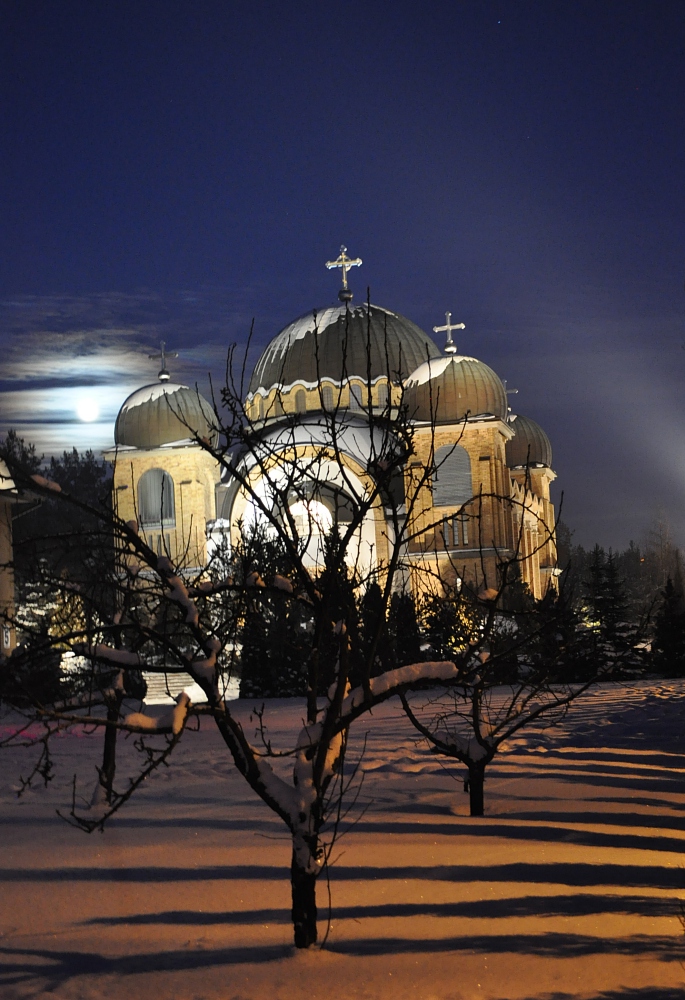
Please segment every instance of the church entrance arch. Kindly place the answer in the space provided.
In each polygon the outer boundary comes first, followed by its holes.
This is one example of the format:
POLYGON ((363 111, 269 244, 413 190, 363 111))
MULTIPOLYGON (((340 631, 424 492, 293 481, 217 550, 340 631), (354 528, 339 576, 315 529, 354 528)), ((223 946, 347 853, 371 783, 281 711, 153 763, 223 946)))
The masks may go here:
MULTIPOLYGON (((236 498, 233 518, 242 520, 243 530, 249 532, 259 524, 269 531, 269 520, 264 509, 276 514, 288 531, 294 528, 303 550, 305 565, 313 569, 323 566, 325 536, 332 530, 346 532, 353 519, 357 503, 364 504, 368 497, 361 479, 349 468, 342 469, 335 461, 322 460, 318 463, 315 475, 304 476, 295 487, 288 480, 288 473, 278 464, 253 485, 254 497, 236 498), (285 496, 290 518, 281 510, 285 496)), ((349 567, 362 575, 375 568, 377 560, 376 524, 373 509, 365 513, 360 526, 355 531, 346 552, 346 561, 349 567)))

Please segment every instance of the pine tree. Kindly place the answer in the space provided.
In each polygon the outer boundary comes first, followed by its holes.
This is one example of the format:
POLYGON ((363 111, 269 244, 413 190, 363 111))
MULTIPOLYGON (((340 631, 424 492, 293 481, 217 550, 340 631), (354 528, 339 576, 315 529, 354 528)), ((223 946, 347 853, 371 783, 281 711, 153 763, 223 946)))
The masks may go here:
POLYGON ((586 627, 594 638, 596 653, 606 664, 614 664, 621 668, 637 668, 642 664, 636 650, 638 635, 638 623, 629 609, 624 582, 619 570, 616 557, 610 549, 608 555, 597 544, 591 555, 586 582, 586 627))
POLYGON ((430 657, 440 660, 452 660, 460 656, 470 641, 477 638, 481 617, 475 601, 467 590, 463 589, 456 592, 433 596, 427 599, 423 615, 426 638, 430 646, 430 657))
POLYGON ((246 613, 240 637, 241 643, 241 653, 240 662, 241 670, 240 697, 274 697, 274 678, 273 665, 269 656, 270 638, 270 609, 266 608, 261 598, 256 600, 246 613))
POLYGON ((319 589, 327 596, 327 605, 322 614, 330 624, 322 634, 318 651, 319 670, 318 675, 318 688, 321 695, 327 691, 334 678, 339 648, 339 640, 334 630, 337 622, 344 619, 349 645, 349 672, 350 682, 353 686, 360 682, 363 656, 359 603, 357 597, 358 589, 350 571, 340 553, 340 537, 335 529, 325 538, 324 553, 324 566, 319 579, 319 589))
MULTIPOLYGON (((98 519, 63 503, 57 497, 44 499, 24 509, 14 525, 14 557, 19 589, 27 583, 34 584, 40 576, 42 560, 48 563, 53 572, 63 572, 87 586, 100 581, 103 562, 112 562, 113 552, 111 539, 101 532, 98 519), (88 536, 88 546, 83 544, 88 536)), ((10 430, 0 449, 0 454, 19 462, 29 474, 40 473, 74 497, 97 508, 109 508, 111 501, 111 469, 104 460, 98 460, 93 452, 64 451, 61 457, 52 457, 47 465, 42 467, 34 446, 27 443, 10 430)))
POLYGON ((653 668, 662 675, 671 677, 685 676, 685 600, 683 594, 682 581, 677 561, 677 576, 675 581, 668 577, 662 595, 662 600, 656 615, 652 651, 653 668))
POLYGON ((256 595, 252 608, 246 614, 241 633, 241 672, 240 697, 293 697, 306 695, 306 667, 311 651, 311 630, 306 611, 302 604, 283 598, 278 594, 256 595))
POLYGON ((15 429, 10 429, 5 438, 0 444, 0 456, 16 461, 31 475, 39 472, 44 456, 38 456, 34 444, 26 442, 24 438, 19 437, 15 429))
POLYGON ((392 594, 389 612, 389 633, 393 660, 395 666, 402 666, 423 661, 427 658, 422 647, 424 642, 419 625, 415 602, 411 594, 403 592, 392 594))
MULTIPOLYGON (((242 623, 237 634, 240 647, 241 697, 257 698, 303 696, 306 692, 306 666, 312 651, 311 614, 307 605, 277 587, 246 587, 243 599, 242 623)), ((244 535, 234 554, 232 574, 237 581, 247 581, 252 573, 257 572, 263 583, 269 584, 276 575, 290 580, 294 579, 291 562, 284 547, 262 530, 257 529, 244 535)))
POLYGON ((596 666, 596 636, 592 630, 587 628, 576 608, 573 593, 563 584, 558 594, 551 587, 545 596, 537 605, 532 624, 535 631, 530 643, 530 652, 526 658, 539 675, 549 670, 549 664, 554 663, 554 677, 562 683, 587 681, 592 677, 596 666))
POLYGON ((372 582, 367 588, 360 602, 361 647, 363 657, 365 661, 370 653, 375 642, 372 675, 377 675, 393 667, 392 652, 388 627, 383 600, 383 594, 378 583, 372 582))

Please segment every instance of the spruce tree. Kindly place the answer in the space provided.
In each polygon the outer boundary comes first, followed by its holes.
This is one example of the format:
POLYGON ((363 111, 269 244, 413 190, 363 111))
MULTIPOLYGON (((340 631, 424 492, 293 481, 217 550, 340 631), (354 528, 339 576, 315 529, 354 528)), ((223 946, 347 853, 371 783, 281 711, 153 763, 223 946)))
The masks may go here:
POLYGON ((479 611, 476 601, 468 591, 463 589, 439 595, 433 595, 426 600, 423 617, 426 638, 430 646, 430 656, 438 660, 452 660, 460 656, 467 645, 478 637, 482 615, 479 611))
POLYGON ((654 635, 652 645, 652 661, 654 669, 663 676, 674 677, 685 676, 685 601, 683 596, 682 581, 676 578, 675 583, 669 575, 661 595, 662 599, 655 618, 654 635))
POLYGON ((641 664, 636 648, 638 634, 638 624, 629 610, 625 587, 616 557, 610 549, 608 555, 597 544, 591 555, 586 582, 586 627, 594 638, 595 655, 601 657, 605 664, 613 664, 620 668, 638 668, 641 664))
POLYGON ((414 597, 406 592, 392 594, 389 612, 389 632, 393 661, 395 666, 402 666, 423 661, 427 658, 422 647, 424 642, 419 625, 414 597))
POLYGON ((242 599, 241 624, 237 634, 240 647, 241 697, 286 697, 301 696, 306 693, 306 668, 312 650, 311 609, 286 591, 271 585, 276 576, 288 580, 295 590, 295 578, 290 560, 284 546, 261 528, 244 534, 234 554, 231 574, 239 585, 248 580, 256 572, 264 586, 245 587, 242 599))
POLYGON ((358 587, 352 577, 352 573, 341 556, 339 535, 335 529, 325 538, 324 555, 324 567, 319 578, 320 591, 326 594, 326 607, 322 611, 322 619, 330 623, 322 632, 318 652, 318 690, 323 696, 334 679, 339 647, 339 641, 335 631, 336 622, 344 620, 349 643, 349 670, 350 682, 353 686, 361 681, 362 643, 360 617, 357 597, 358 587))
POLYGON ((393 667, 392 652, 386 615, 383 600, 383 594, 378 583, 372 581, 367 588, 360 602, 361 648, 365 662, 375 643, 373 662, 371 674, 375 676, 393 667))

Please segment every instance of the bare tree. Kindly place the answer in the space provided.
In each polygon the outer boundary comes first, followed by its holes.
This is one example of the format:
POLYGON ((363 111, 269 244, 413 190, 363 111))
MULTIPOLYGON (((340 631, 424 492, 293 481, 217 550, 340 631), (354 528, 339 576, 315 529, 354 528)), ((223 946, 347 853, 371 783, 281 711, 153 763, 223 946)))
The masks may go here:
MULTIPOLYGON (((221 467, 233 499, 232 536, 202 569, 191 572, 184 552, 155 551, 136 520, 123 521, 110 504, 94 504, 9 461, 16 483, 67 505, 99 526, 79 541, 85 553, 94 537, 114 539, 112 558, 93 587, 67 573, 48 573, 47 586, 61 622, 59 630, 24 627, 23 645, 0 672, 23 692, 11 705, 24 719, 5 743, 39 747, 35 776, 50 776, 50 737, 72 726, 103 727, 108 741, 94 806, 80 808, 75 789, 69 819, 87 832, 97 829, 125 803, 150 773, 170 758, 193 718, 206 717, 214 722, 237 769, 261 800, 282 819, 292 838, 292 915, 296 947, 308 947, 317 941, 316 881, 327 864, 350 781, 343 768, 351 723, 388 698, 437 684, 456 685, 455 702, 467 691, 481 718, 484 686, 475 674, 497 620, 494 601, 489 601, 485 556, 470 585, 478 592, 484 588, 487 612, 477 634, 444 659, 385 666, 378 654, 391 598, 409 586, 438 594, 461 577, 456 558, 437 559, 444 517, 432 514, 431 485, 440 466, 431 427, 419 461, 401 373, 387 366, 385 399, 370 374, 371 335, 367 339, 368 375, 357 398, 348 397, 346 361, 335 385, 329 387, 319 378, 316 414, 291 413, 279 388, 256 409, 245 404, 245 387, 233 352, 229 357, 227 381, 215 413, 220 446, 188 430, 221 467), (225 690, 238 665, 246 615, 266 598, 304 608, 309 625, 305 663, 306 719, 287 746, 273 746, 267 709, 258 709, 256 732, 245 731, 225 690), (140 672, 189 675, 207 699, 194 704, 184 691, 167 714, 155 717, 126 698, 129 676, 140 672), (73 653, 78 663, 60 700, 44 701, 31 689, 34 663, 57 650, 73 653), (352 661, 349 624, 370 585, 380 592, 377 623, 352 661), (117 733, 134 733, 141 766, 125 786, 115 787, 114 754, 117 733), (259 532, 279 551, 280 565, 266 566, 263 552, 248 543, 259 532), (424 558, 409 558, 428 539, 432 540, 424 558)), ((483 490, 455 513, 470 517, 483 551, 484 510, 517 508, 522 524, 528 509, 527 496, 483 490)), ((496 552, 500 595, 511 583, 501 565, 517 566, 523 557, 512 539, 506 559, 496 552)), ((478 747, 489 743, 478 729, 478 747)))
POLYGON ((516 600, 511 600, 511 575, 517 567, 514 558, 502 563, 500 587, 476 596, 465 591, 445 597, 446 605, 458 608, 462 604, 461 622, 467 622, 456 639, 474 645, 474 654, 463 665, 458 682, 437 688, 426 698, 410 701, 404 693, 400 695, 406 715, 435 752, 464 764, 468 772, 464 789, 469 791, 471 816, 483 816, 485 769, 505 743, 524 729, 556 726, 565 716, 572 704, 597 682, 621 678, 622 668, 633 666, 645 623, 633 632, 632 643, 621 652, 608 651, 601 624, 578 616, 568 595, 550 592, 539 602, 517 589, 516 600))

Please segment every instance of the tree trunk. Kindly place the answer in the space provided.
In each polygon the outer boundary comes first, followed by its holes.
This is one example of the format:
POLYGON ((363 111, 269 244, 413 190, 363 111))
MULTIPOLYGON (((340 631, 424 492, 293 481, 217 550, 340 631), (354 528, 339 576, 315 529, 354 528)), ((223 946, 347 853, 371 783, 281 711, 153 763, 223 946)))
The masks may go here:
MULTIPOLYGON (((105 726, 103 758, 100 781, 104 789, 107 803, 111 804, 113 784, 116 770, 116 751, 117 729, 114 724, 105 726)), ((115 704, 108 703, 107 721, 113 723, 118 722, 119 712, 119 698, 115 704)))
POLYGON ((306 948, 317 942, 316 874, 311 874, 297 864, 294 851, 291 866, 292 916, 295 946, 299 948, 306 948))
POLYGON ((469 765, 469 772, 470 816, 480 816, 484 815, 484 774, 485 768, 481 765, 469 765))

